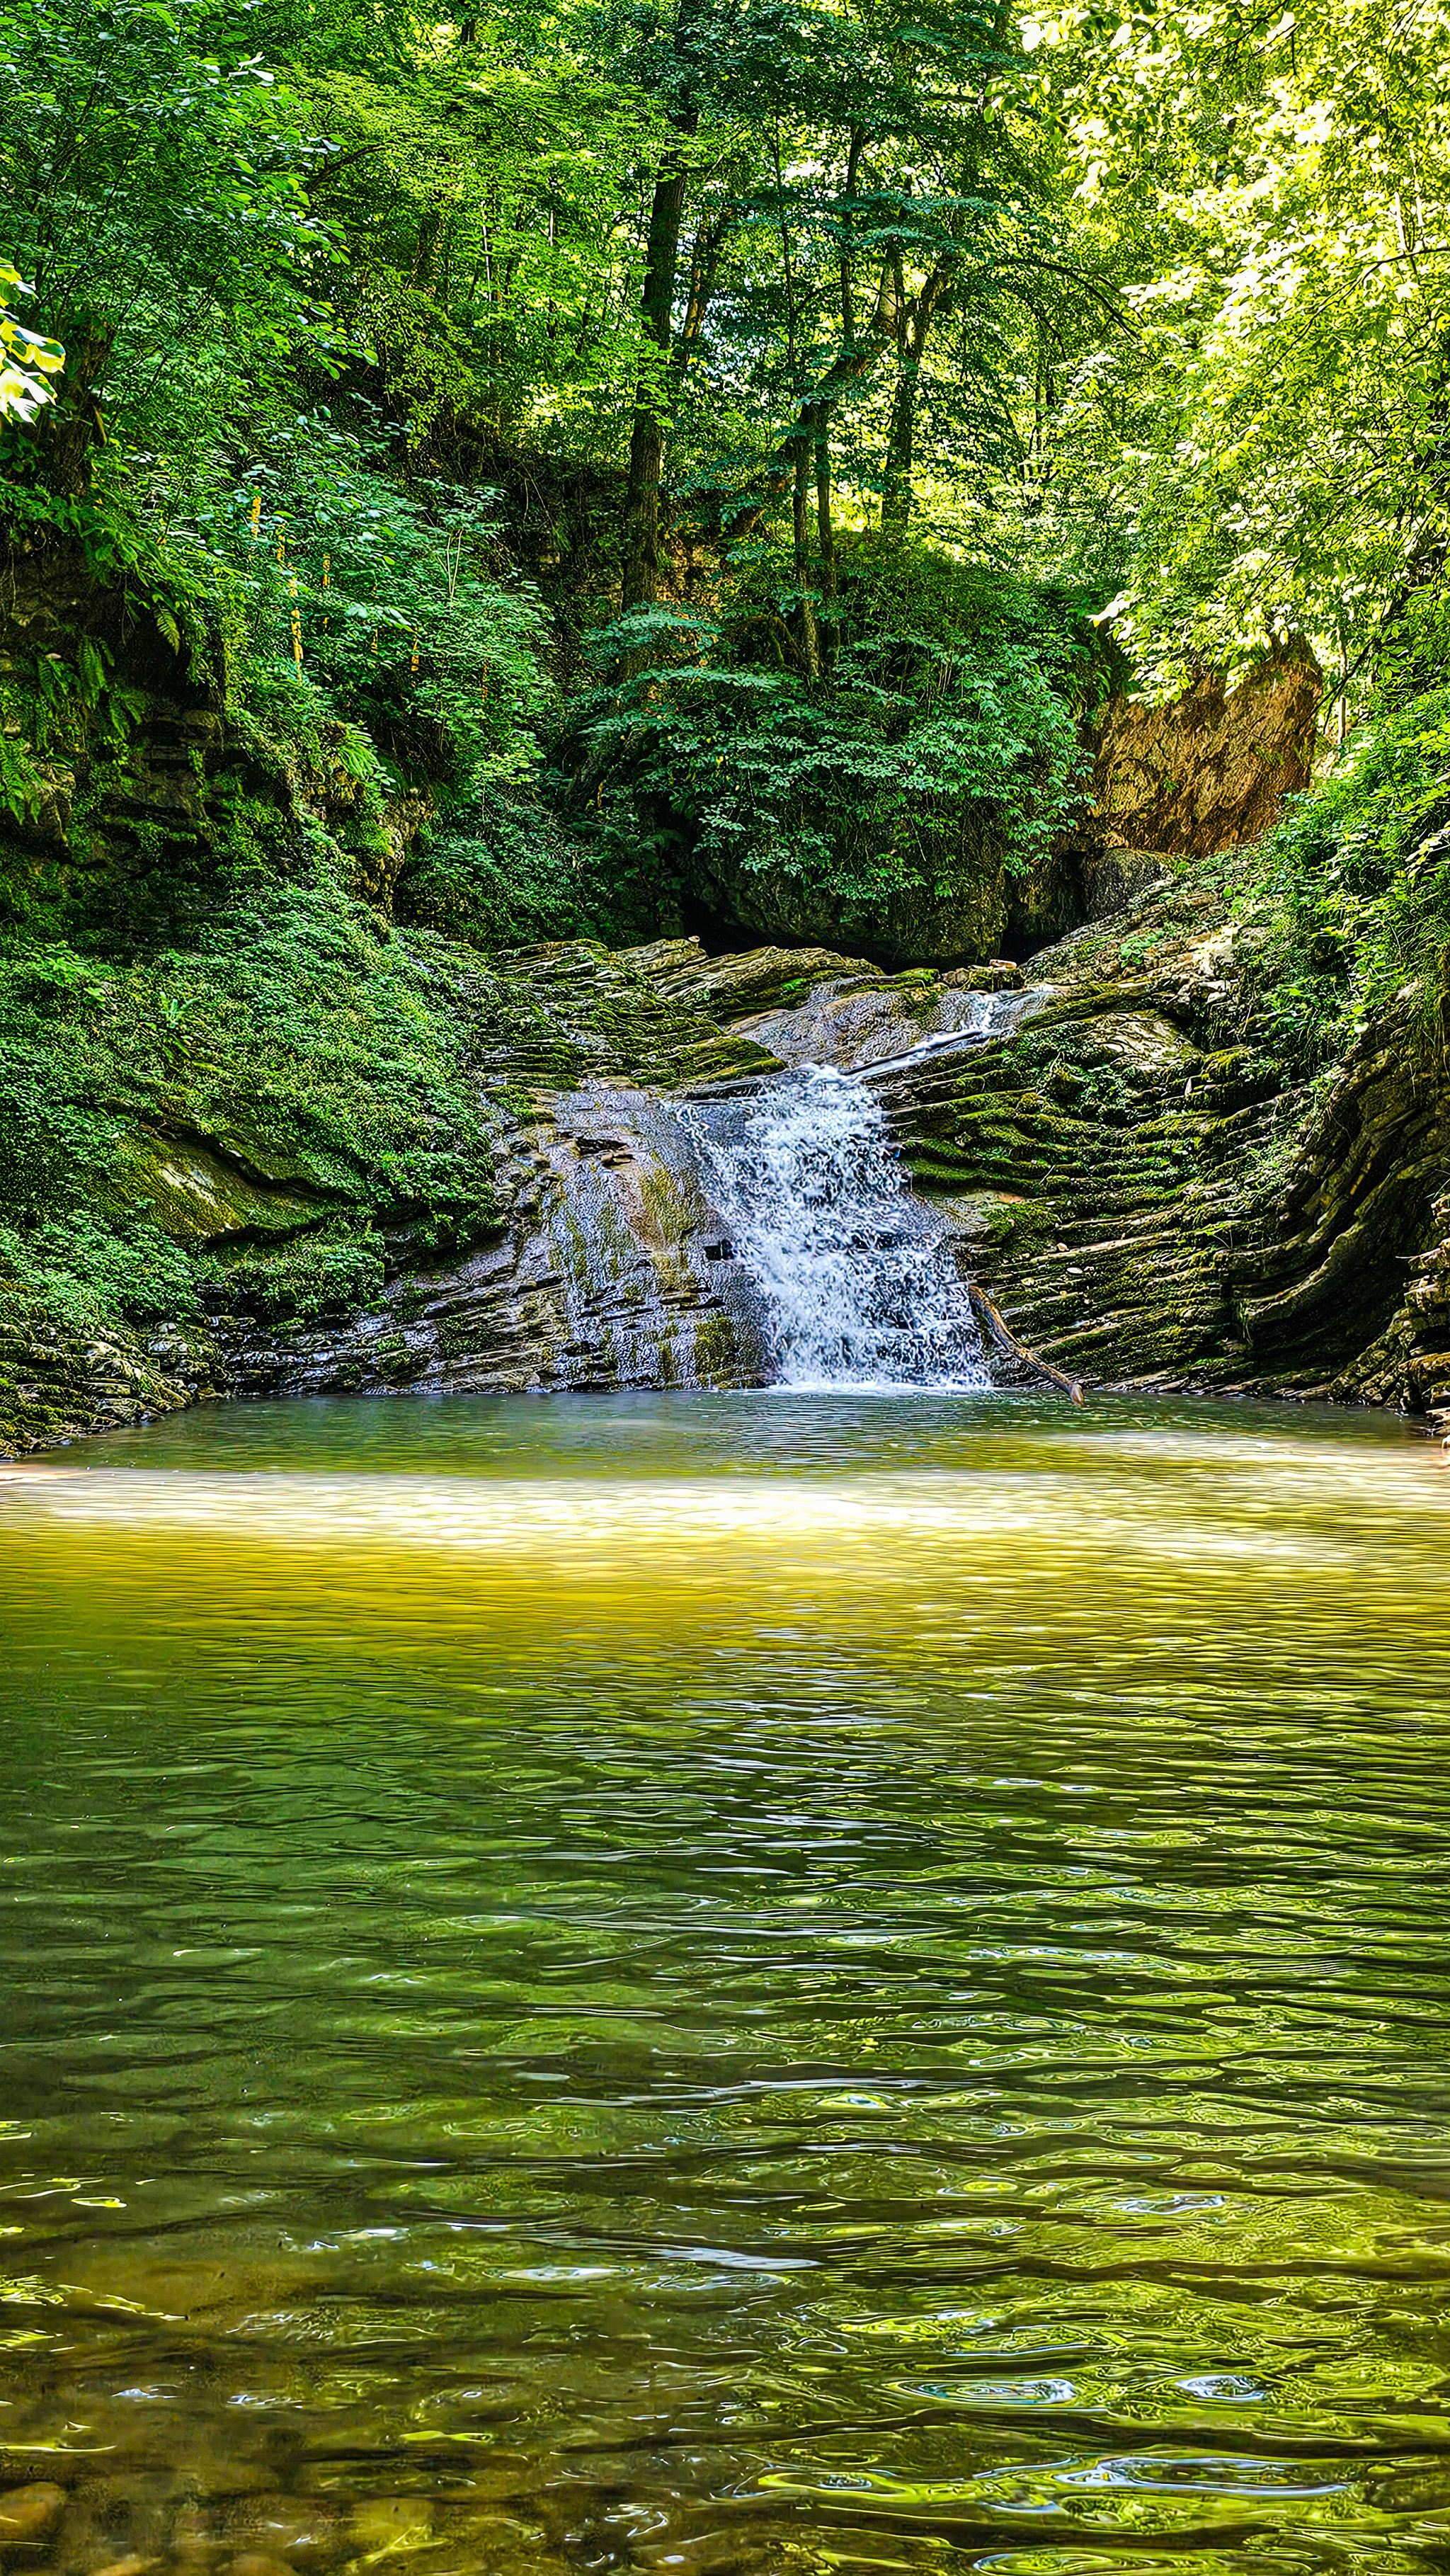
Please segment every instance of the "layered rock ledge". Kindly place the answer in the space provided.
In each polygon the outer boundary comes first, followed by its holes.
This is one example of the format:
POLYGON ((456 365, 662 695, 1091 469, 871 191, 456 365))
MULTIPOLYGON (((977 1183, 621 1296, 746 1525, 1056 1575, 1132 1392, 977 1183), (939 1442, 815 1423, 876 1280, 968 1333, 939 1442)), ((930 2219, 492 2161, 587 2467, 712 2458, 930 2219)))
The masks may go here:
POLYGON ((125 1147, 145 1169, 163 1224, 208 1255, 208 1280, 192 1323, 83 1335, 15 1290, 0 1310, 0 1438, 11 1453, 206 1399, 328 1390, 451 1392, 759 1383, 767 1361, 692 1147, 687 1104, 699 1093, 772 1080, 784 1065, 832 1061, 873 1087, 913 1184, 949 1222, 962 1266, 990 1293, 1019 1339, 1083 1381, 1105 1387, 1313 1397, 1399 1406, 1450 1430, 1450 1093, 1424 1044, 1424 996, 1408 989, 1366 1030, 1330 1077, 1290 1084, 1255 1031, 1239 936, 1209 893, 1187 881, 1165 884, 1018 967, 886 975, 860 960, 776 947, 713 959, 689 939, 619 954, 579 941, 480 962, 454 952, 448 1006, 460 1018, 489 1168, 468 1238, 441 1257, 405 1199, 384 1216, 382 1273, 371 1291, 294 1312, 255 1293, 255 1245, 309 1238, 337 1212, 305 1168, 265 1167, 240 1115, 178 1118, 132 1102, 125 1147))

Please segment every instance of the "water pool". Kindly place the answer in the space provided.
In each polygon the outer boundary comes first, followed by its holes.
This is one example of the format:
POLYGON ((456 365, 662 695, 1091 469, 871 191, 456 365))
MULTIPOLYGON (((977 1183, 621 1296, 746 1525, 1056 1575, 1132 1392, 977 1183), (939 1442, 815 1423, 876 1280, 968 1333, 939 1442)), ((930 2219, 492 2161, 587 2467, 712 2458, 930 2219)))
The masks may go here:
POLYGON ((773 1394, 237 1406, 64 1451, 0 1477, 4 1873, 0 1888, 0 2482, 56 2488, 0 2563, 86 2576, 115 2565, 529 2576, 589 2570, 971 2570, 1018 2576, 1253 2570, 1343 2576, 1450 2567, 1450 1478, 1403 1425, 1276 1408, 773 1394))

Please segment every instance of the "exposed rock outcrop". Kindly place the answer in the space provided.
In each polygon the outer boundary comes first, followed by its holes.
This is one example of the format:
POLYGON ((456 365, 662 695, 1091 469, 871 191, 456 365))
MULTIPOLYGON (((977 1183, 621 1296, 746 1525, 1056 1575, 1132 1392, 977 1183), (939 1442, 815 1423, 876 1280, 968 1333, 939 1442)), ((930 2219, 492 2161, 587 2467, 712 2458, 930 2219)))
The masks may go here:
POLYGON ((1021 1338, 1073 1373, 1101 1382, 1357 1398, 1421 1409, 1448 1383, 1443 1198, 1450 1173, 1450 1088, 1415 1030, 1421 997, 1407 994, 1367 1029, 1330 1084, 1288 1082, 1246 1016, 1233 933, 1218 923, 1210 896, 1179 889, 1034 960, 1029 1015, 990 1045, 883 1075, 882 1093, 916 1181, 954 1207, 976 1273, 1021 1338))
POLYGON ((920 967, 891 978, 871 963, 817 948, 794 950, 772 947, 719 957, 708 957, 697 939, 681 939, 627 951, 627 958, 668 997, 697 1004, 789 1065, 824 1062, 850 1072, 900 1055, 930 1040, 989 1030, 995 1024, 990 995, 1022 986, 1022 971, 1007 960, 942 972, 920 967))
MULTIPOLYGON (((964 1260, 1022 1340, 1066 1371, 1099 1384, 1321 1396, 1394 1405, 1450 1420, 1450 1017, 1436 1046, 1419 992, 1406 991, 1369 1026, 1331 1078, 1289 1080, 1254 1013, 1241 932, 1224 918, 1221 894, 1189 873, 1034 958, 1027 974, 882 976, 819 953, 804 971, 810 989, 736 1022, 790 1063, 808 1056, 860 1071, 880 1096, 913 1178, 955 1225, 964 1260), (962 989, 990 979, 1006 986, 990 997, 962 989)), ((677 987, 716 978, 723 991, 753 995, 780 955, 701 962, 676 943, 664 968, 677 987)))
POLYGON ((844 940, 894 969, 913 959, 948 964, 989 955, 999 946, 1018 912, 1025 882, 1010 875, 1003 862, 1000 832, 983 816, 969 816, 949 882, 919 882, 872 899, 847 900, 829 883, 818 885, 778 870, 751 867, 723 855, 690 854, 680 860, 682 881, 696 916, 712 920, 721 936, 749 943, 759 939, 795 948, 844 940))
POLYGON ((753 1382, 763 1371, 756 1316, 731 1264, 720 1257, 725 1231, 703 1188, 688 1122, 677 1105, 690 1089, 769 1075, 777 1061, 760 1046, 662 994, 627 960, 580 941, 468 966, 460 957, 447 994, 452 1011, 468 1015, 468 1061, 489 1154, 465 1242, 442 1254, 431 1247, 426 1214, 403 1193, 385 1210, 376 1279, 370 1292, 340 1259, 335 1294, 312 1278, 305 1300, 288 1294, 288 1252, 323 1249, 349 1198, 336 1168, 310 1158, 305 1142, 279 1159, 245 1101, 186 1082, 183 1057, 158 1101, 141 1088, 109 1133, 114 1163, 171 1240, 202 1257, 199 1309, 192 1320, 95 1332, 47 1310, 0 1264, 0 1449, 22 1449, 222 1396, 363 1389, 445 1392, 753 1382), (164 1104, 181 1086, 189 1104, 183 1125, 164 1104))
POLYGON ((1049 938, 1079 922, 1105 919, 1173 878, 1175 861, 1206 857, 1253 842, 1277 820, 1286 797, 1310 786, 1324 677, 1306 647, 1297 645, 1272 652, 1237 686, 1229 688, 1222 673, 1206 672, 1175 699, 1157 704, 1123 693, 1110 697, 1089 731, 1090 789, 1041 884, 1024 890, 1024 918, 1049 938))
POLYGON ((579 1091, 540 1092, 531 1114, 502 1129, 496 1174, 503 1217, 492 1240, 445 1264, 418 1262, 400 1242, 397 1270, 367 1311, 281 1326, 218 1303, 212 1318, 227 1392, 246 1395, 357 1390, 454 1393, 666 1386, 731 1386, 759 1382, 765 1365, 756 1317, 730 1261, 726 1227, 708 1197, 691 1131, 669 1094, 597 1080, 579 1091))
MULTIPOLYGON (((778 1063, 812 1060, 856 1066, 877 1092, 915 1183, 951 1222, 963 1265, 999 1305, 1014 1335, 1071 1375, 1101 1385, 1333 1396, 1424 1410, 1450 1427, 1450 1085, 1428 1068, 1422 1004, 1409 993, 1366 1031, 1330 1083, 1289 1085, 1246 1021, 1240 952, 1210 893, 1181 885, 1035 959, 1030 983, 985 995, 953 975, 887 978, 832 955, 770 952, 710 961, 689 941, 617 957, 581 942, 518 955, 479 975, 473 1066, 494 1139, 490 1219, 467 1247, 438 1258, 403 1205, 388 1230, 385 1272, 372 1296, 293 1316, 258 1303, 249 1266, 220 1260, 195 1325, 84 1337, 15 1296, 0 1314, 0 1400, 7 1446, 25 1446, 220 1395, 352 1389, 444 1391, 756 1383, 765 1371, 760 1326, 703 1176, 687 1109, 692 1094, 767 1080, 778 1063), (734 1026, 707 1018, 695 997, 713 988, 734 1026)), ((169 1221, 178 1237, 243 1252, 268 1226, 316 1226, 304 1175, 266 1181, 233 1134, 168 1140, 169 1221)))

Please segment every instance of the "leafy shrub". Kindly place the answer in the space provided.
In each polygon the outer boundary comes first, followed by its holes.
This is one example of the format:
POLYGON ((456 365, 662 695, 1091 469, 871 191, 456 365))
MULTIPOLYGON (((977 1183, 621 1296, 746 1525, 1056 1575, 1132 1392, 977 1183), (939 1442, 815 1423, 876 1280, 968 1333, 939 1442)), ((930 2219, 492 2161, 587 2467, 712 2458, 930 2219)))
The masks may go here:
POLYGON ((89 1209, 74 1209, 25 1230, 0 1224, 0 1263, 54 1323, 85 1338, 99 1330, 195 1321, 199 1311, 191 1263, 184 1252, 158 1227, 143 1219, 109 1220, 89 1209))
POLYGON ((0 1262, 79 1329, 196 1316, 198 1282, 264 1313, 301 1316, 372 1298, 383 1281, 381 1222, 405 1219, 419 1251, 444 1254, 490 1228, 497 1216, 488 1117, 466 1070, 471 1025, 449 952, 422 937, 405 946, 333 887, 275 886, 210 925, 200 948, 118 966, 80 959, 66 947, 0 946, 0 1262), (136 1142, 165 1143, 179 1128, 264 1186, 276 1186, 295 1231, 261 1250, 189 1251, 157 1224, 136 1142))
POLYGON ((1097 675, 1094 640, 1077 603, 919 551, 884 555, 864 542, 847 553, 834 617, 819 603, 830 663, 818 679, 804 671, 782 566, 762 561, 712 611, 656 608, 617 622, 595 638, 599 661, 616 667, 581 704, 574 733, 579 770, 627 801, 619 822, 671 833, 709 866, 775 875, 857 906, 877 905, 904 889, 951 896, 999 872, 1022 876, 1044 857, 1074 799, 1082 771, 1077 714, 1097 675))
POLYGON ((1423 1026, 1436 1027, 1450 960, 1450 688, 1437 687, 1377 710, 1323 786, 1296 799, 1256 851, 1243 914, 1262 934, 1252 967, 1255 996, 1285 1054, 1307 1066, 1322 1062, 1345 1043, 1367 1012, 1412 979, 1422 984, 1423 1026))
POLYGON ((535 792, 488 789, 468 816, 421 842, 405 863, 394 894, 397 917, 486 951, 573 936, 593 929, 598 894, 585 874, 590 854, 573 839, 535 792))
POLYGON ((386 1282, 385 1246, 377 1229, 345 1220, 267 1251, 203 1256, 195 1264, 195 1275, 207 1307, 249 1313, 270 1321, 311 1321, 377 1306, 386 1282))
POLYGON ((230 593, 236 607, 227 682, 234 703, 261 708, 303 675, 329 713, 358 727, 396 773, 425 780, 452 803, 528 775, 538 760, 537 727, 553 707, 553 693, 543 665, 543 617, 530 586, 507 576, 495 531, 496 495, 416 477, 406 489, 388 477, 386 457, 320 409, 276 432, 248 472, 197 510, 188 532, 199 584, 230 593))

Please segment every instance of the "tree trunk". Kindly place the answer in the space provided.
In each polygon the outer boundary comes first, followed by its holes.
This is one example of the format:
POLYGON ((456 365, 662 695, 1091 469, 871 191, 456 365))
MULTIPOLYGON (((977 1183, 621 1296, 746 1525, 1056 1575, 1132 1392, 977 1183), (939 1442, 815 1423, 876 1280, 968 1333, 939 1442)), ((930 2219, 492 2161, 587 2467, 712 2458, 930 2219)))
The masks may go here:
POLYGON ((902 361, 892 401, 883 480, 880 524, 883 538, 896 545, 904 539, 909 517, 911 497, 910 481, 914 439, 916 376, 908 359, 902 361))
POLYGON ((881 536, 890 544, 900 544, 905 537, 912 501, 911 482, 916 408, 922 362, 932 320, 945 294, 956 265, 956 254, 946 253, 937 262, 917 294, 906 307, 907 326, 902 335, 900 369, 891 408, 881 505, 881 536))
POLYGON ((821 669, 820 644, 814 605, 810 591, 809 500, 813 415, 805 415, 795 442, 793 486, 793 570, 796 599, 796 632, 803 668, 808 681, 820 678, 821 669))
POLYGON ((824 402, 816 407, 814 444, 817 526, 821 581, 820 653, 823 666, 829 668, 834 662, 839 645, 839 628, 836 614, 837 576, 832 510, 829 441, 830 415, 824 402))
MULTIPOLYGON (((671 417, 677 407, 689 361, 700 339, 713 302, 723 250, 739 220, 739 208, 732 197, 703 219, 697 230, 691 256, 689 282, 683 324, 672 346, 669 374, 669 404, 671 417)), ((743 165, 733 165, 728 176, 742 186, 748 173, 743 165)))
POLYGON ((812 423, 820 417, 828 421, 840 400, 875 374, 888 340, 895 334, 895 304, 890 261, 884 263, 879 292, 864 338, 842 349, 816 389, 813 402, 802 405, 793 428, 780 440, 776 464, 767 472, 760 501, 733 518, 733 532, 737 538, 754 534, 770 507, 790 486, 797 444, 801 438, 812 440, 812 423))
MULTIPOLYGON (((666 369, 645 362, 636 387, 625 506, 621 611, 651 603, 658 595, 659 492, 665 440, 666 369)), ((668 153, 657 176, 651 211, 641 309, 645 335, 664 361, 668 358, 686 180, 683 156, 677 146, 668 153)), ((685 109, 675 129, 683 139, 693 134, 697 123, 696 111, 685 109)))
POLYGON ((37 440, 48 455, 44 478, 52 491, 69 499, 83 497, 90 489, 94 453, 106 443, 97 389, 103 383, 115 344, 110 337, 88 331, 80 338, 67 341, 65 370, 58 381, 57 399, 43 409, 36 427, 37 440))
POLYGON ((846 164, 839 260, 843 343, 849 350, 855 343, 854 273, 852 239, 854 228, 854 202, 859 176, 860 162, 866 139, 864 129, 854 123, 850 131, 846 164))

